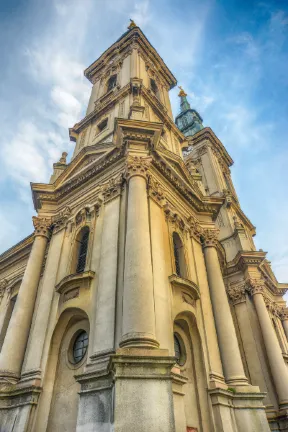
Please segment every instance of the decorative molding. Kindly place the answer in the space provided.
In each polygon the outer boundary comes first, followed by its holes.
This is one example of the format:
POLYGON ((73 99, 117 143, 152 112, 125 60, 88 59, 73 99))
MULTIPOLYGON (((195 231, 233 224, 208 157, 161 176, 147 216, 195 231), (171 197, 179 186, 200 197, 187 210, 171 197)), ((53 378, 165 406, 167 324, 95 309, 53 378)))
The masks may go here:
POLYGON ((146 181, 148 178, 148 171, 151 164, 152 159, 153 158, 149 157, 128 156, 126 162, 125 177, 128 182, 133 176, 140 176, 144 178, 146 181))
POLYGON ((61 294, 65 292, 70 288, 78 288, 80 284, 81 285, 86 284, 84 285, 89 286, 90 282, 94 277, 95 276, 95 272, 91 271, 84 271, 86 272, 73 274, 65 277, 57 284, 55 288, 56 292, 60 293, 61 294))
POLYGON ((246 300, 246 285, 247 285, 245 281, 238 281, 234 283, 229 283, 227 288, 227 292, 232 304, 234 305, 245 302, 246 300))
MULTIPOLYGON (((199 299, 200 297, 200 292, 198 286, 192 281, 191 280, 182 278, 175 274, 171 274, 173 275, 169 276, 169 280, 170 282, 173 287, 180 288, 183 295, 183 289, 185 289, 189 291, 189 295, 194 301, 199 299)), ((187 301, 187 297, 185 301, 185 302, 190 304, 191 305, 192 304, 187 301)))
POLYGON ((65 228, 68 220, 72 213, 70 207, 66 206, 62 211, 60 211, 58 215, 52 217, 52 221, 53 233, 56 233, 60 231, 64 228, 65 228))
POLYGON ((171 203, 166 202, 166 204, 164 206, 164 211, 166 219, 175 229, 179 231, 183 231, 188 228, 184 220, 179 214, 170 204, 171 203))
POLYGON ((158 204, 162 207, 163 206, 163 202, 165 197, 164 190, 161 186, 159 182, 152 176, 150 175, 148 179, 148 195, 158 204))
POLYGON ((204 229, 203 229, 198 221, 195 217, 191 216, 190 216, 188 220, 190 236, 195 238, 198 242, 200 242, 200 238, 202 237, 204 233, 204 229))
POLYGON ((34 235, 37 236, 42 236, 47 238, 48 239, 50 238, 51 230, 51 219, 49 218, 44 218, 33 216, 32 219, 35 230, 34 235))
POLYGON ((0 301, 1 301, 3 297, 8 284, 8 280, 7 279, 4 279, 0 280, 0 301))
POLYGON ((123 175, 121 174, 114 178, 111 178, 108 182, 102 186, 102 191, 104 199, 105 204, 106 203, 116 198, 121 194, 123 183, 123 175))
POLYGON ((205 228, 203 232, 203 239, 204 239, 203 243, 203 247, 215 247, 217 246, 219 234, 220 230, 217 228, 205 228))
POLYGON ((37 405, 38 401, 41 391, 41 387, 33 386, 26 387, 22 388, 16 388, 10 384, 1 385, 0 392, 0 408, 5 409, 14 408, 26 405, 37 405))

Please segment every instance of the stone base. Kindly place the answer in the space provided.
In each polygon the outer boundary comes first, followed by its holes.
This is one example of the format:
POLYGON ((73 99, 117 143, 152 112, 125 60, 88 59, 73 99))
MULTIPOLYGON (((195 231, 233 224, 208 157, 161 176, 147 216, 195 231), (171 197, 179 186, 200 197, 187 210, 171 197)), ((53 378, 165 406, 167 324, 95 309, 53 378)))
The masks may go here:
POLYGON ((116 351, 116 355, 112 357, 112 367, 114 371, 115 391, 114 432, 175 432, 175 426, 173 405, 172 384, 171 369, 175 361, 173 357, 169 356, 168 351, 159 349, 150 350, 146 349, 124 348, 116 351))
POLYGON ((218 389, 209 390, 212 403, 213 411, 217 432, 246 432, 250 431, 261 432, 270 432, 270 430, 263 402, 265 395, 264 393, 260 393, 258 387, 244 386, 240 389, 229 391, 218 389))

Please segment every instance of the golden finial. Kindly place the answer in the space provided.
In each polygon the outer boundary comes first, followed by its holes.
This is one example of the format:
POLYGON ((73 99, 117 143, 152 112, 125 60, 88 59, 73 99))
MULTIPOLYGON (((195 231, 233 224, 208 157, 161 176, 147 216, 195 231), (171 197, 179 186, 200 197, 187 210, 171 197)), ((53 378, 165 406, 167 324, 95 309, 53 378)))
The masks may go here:
POLYGON ((135 27, 136 27, 136 25, 134 21, 135 20, 130 19, 130 25, 128 27, 129 30, 135 27))
POLYGON ((183 89, 182 90, 182 86, 178 86, 178 87, 180 90, 179 94, 177 95, 181 97, 182 96, 187 96, 187 95, 183 89))

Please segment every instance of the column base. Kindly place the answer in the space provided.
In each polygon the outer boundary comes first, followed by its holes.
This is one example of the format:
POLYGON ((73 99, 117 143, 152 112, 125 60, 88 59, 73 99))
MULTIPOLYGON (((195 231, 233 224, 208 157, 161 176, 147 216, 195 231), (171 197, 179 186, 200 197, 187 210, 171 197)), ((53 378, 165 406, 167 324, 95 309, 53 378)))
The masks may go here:
POLYGON ((141 348, 146 349, 144 348, 150 349, 159 348, 159 344, 156 340, 153 335, 144 333, 134 332, 133 333, 129 333, 125 334, 122 338, 122 340, 119 344, 121 348, 141 348))
POLYGON ((244 392, 243 387, 239 392, 239 388, 229 391, 218 389, 209 390, 212 404, 215 422, 216 426, 216 430, 220 430, 224 432, 229 432, 233 431, 242 432, 252 431, 259 432, 270 432, 270 430, 263 402, 265 395, 264 393, 259 393, 259 387, 245 386, 245 389, 250 389, 246 392, 244 392))
POLYGON ((128 349, 118 349, 112 359, 111 365, 114 371, 115 388, 114 432, 152 432, 156 431, 175 432, 171 369, 175 361, 174 357, 169 356, 168 350, 154 349, 156 350, 127 348, 128 349))
POLYGON ((249 386, 248 380, 247 377, 243 376, 233 376, 228 379, 226 379, 226 383, 227 383, 229 387, 236 387, 249 386))

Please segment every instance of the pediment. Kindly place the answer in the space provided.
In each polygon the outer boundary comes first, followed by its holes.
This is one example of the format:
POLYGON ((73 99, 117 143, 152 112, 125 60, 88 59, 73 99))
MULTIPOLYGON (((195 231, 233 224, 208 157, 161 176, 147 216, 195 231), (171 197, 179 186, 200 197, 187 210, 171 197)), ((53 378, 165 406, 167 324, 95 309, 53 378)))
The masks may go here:
POLYGON ((195 189, 195 193, 200 199, 201 193, 199 189, 198 191, 198 185, 197 187, 197 191, 195 187, 195 182, 192 178, 182 159, 178 156, 166 149, 162 148, 158 148, 157 152, 160 157, 164 159, 167 166, 171 171, 183 180, 184 180, 186 184, 190 186, 194 191, 195 189))
POLYGON ((109 154, 115 149, 115 146, 111 143, 99 146, 98 145, 92 146, 87 147, 76 156, 67 167, 63 173, 59 176, 55 183, 55 189, 58 189, 71 180, 72 180, 80 175, 92 166, 102 161, 109 154))

